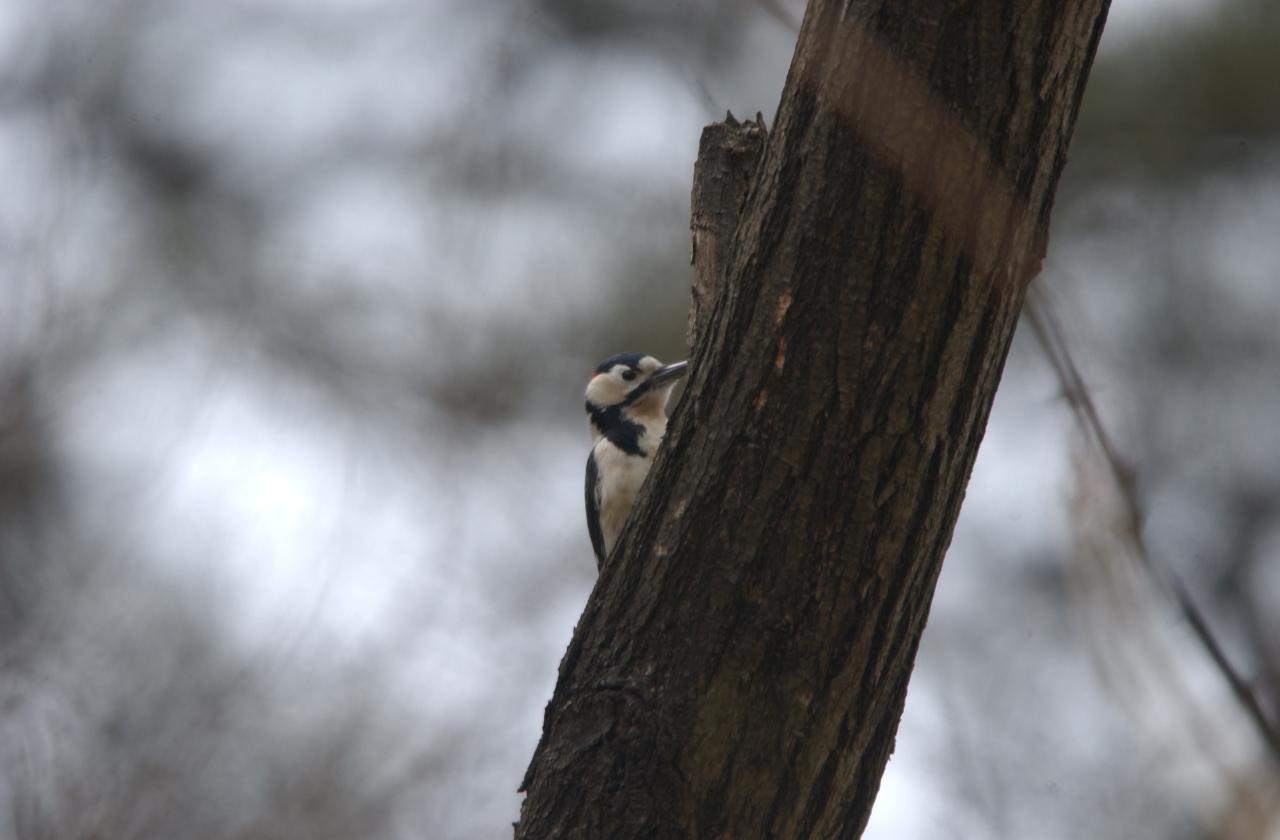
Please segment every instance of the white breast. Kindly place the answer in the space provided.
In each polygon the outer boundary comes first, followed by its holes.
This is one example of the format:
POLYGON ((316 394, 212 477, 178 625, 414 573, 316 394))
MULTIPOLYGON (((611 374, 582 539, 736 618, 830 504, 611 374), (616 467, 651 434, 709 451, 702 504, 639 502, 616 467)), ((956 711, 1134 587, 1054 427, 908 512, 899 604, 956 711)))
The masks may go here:
POLYGON ((666 427, 665 418, 658 422, 650 422, 639 442, 645 456, 629 455, 619 449, 606 438, 598 439, 593 450, 599 475, 597 494, 606 556, 610 553, 626 522, 640 488, 649 470, 652 460, 666 427))

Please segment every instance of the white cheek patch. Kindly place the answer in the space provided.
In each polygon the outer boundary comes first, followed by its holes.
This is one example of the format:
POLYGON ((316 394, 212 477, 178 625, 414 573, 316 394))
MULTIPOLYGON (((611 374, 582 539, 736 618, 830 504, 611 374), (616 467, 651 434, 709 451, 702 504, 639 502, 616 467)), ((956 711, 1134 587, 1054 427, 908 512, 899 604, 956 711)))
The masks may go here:
POLYGON ((595 374, 588 383, 585 393, 586 399, 595 405, 606 406, 619 401, 617 396, 619 389, 615 381, 607 374, 595 374))

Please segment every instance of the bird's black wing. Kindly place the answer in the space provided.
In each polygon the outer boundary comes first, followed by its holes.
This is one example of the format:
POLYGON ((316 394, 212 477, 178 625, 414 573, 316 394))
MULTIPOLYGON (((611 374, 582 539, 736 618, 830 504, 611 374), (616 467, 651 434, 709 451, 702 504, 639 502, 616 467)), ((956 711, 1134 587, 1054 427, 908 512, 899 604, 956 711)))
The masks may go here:
POLYGON ((587 525, 590 538, 597 561, 598 569, 602 568, 605 558, 605 543, 600 521, 600 514, 598 492, 599 477, 594 448, 588 458, 586 468, 585 497, 587 525))

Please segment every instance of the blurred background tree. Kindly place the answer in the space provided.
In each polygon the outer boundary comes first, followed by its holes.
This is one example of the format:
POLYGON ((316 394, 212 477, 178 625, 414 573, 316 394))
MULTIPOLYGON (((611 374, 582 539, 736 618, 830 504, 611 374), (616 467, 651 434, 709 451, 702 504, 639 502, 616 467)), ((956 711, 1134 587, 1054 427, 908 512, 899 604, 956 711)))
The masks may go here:
MULTIPOLYGON (((506 837, 559 658, 595 575, 579 504, 587 439, 579 392, 595 359, 624 348, 681 357, 688 284, 688 187, 700 127, 726 111, 772 114, 791 51, 799 3, 536 0, 527 3, 70 0, 13 0, 0 9, 0 267, 0 837, 506 837)), ((1122 451, 1137 465, 1151 551, 1189 586, 1274 719, 1280 699, 1280 283, 1279 7, 1269 0, 1116 0, 1061 190, 1044 277, 1089 383, 1122 451)), ((1174 615, 1106 560, 1105 495, 1092 491, 1054 375, 1025 335, 1016 342, 940 588, 869 837, 1265 837, 1277 830, 1276 767, 1174 615)))

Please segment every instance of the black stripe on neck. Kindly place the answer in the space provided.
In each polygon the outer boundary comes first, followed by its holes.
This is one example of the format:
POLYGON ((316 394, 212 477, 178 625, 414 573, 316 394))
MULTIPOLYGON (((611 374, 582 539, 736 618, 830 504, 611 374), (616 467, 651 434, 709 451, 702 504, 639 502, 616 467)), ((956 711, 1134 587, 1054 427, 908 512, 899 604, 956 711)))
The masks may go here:
POLYGON ((629 455, 644 456, 648 455, 640 446, 640 438, 646 429, 640 424, 622 415, 623 404, 605 407, 596 406, 588 401, 586 407, 592 426, 619 449, 629 455))

